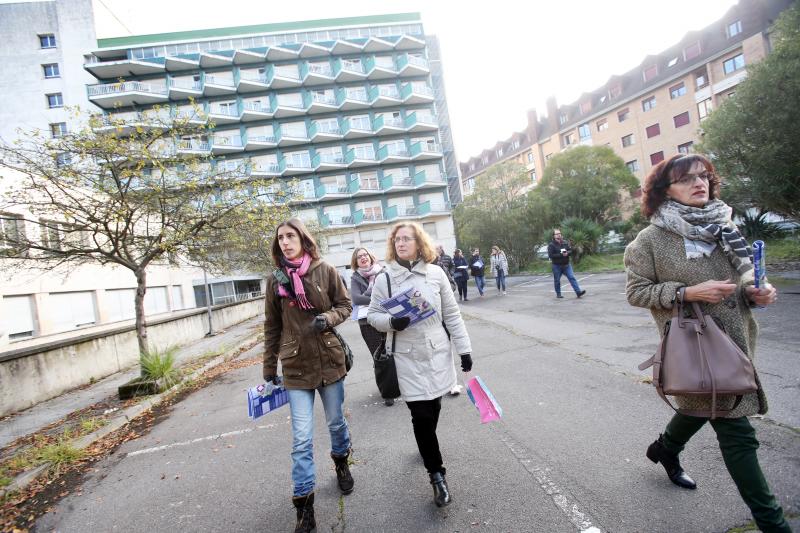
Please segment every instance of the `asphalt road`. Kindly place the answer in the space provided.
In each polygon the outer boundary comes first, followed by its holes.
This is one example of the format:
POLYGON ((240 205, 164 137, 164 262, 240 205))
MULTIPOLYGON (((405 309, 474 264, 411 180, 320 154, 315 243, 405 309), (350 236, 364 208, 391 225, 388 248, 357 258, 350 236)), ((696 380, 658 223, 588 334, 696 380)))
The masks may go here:
MULTIPOLYGON (((724 467, 712 429, 705 427, 690 443, 681 460, 698 484, 696 492, 673 487, 661 468, 644 458, 645 449, 664 427, 671 414, 635 367, 655 350, 657 335, 647 311, 625 304, 623 274, 603 274, 581 280, 589 294, 578 301, 567 287, 564 300, 555 300, 550 278, 514 278, 505 297, 489 291, 487 296, 462 305, 473 344, 476 373, 486 381, 505 410, 502 421, 483 425, 465 395, 444 398, 439 435, 454 503, 445 509, 437 509, 413 439, 409 412, 402 402, 387 408, 379 400, 372 376, 371 361, 353 321, 340 328, 356 353, 356 364, 346 383, 346 402, 355 451, 355 492, 343 498, 338 494, 321 405, 317 402, 316 430, 318 531, 386 532, 431 531, 578 532, 724 532, 751 519, 724 467)), ((291 493, 288 407, 251 422, 246 418, 245 389, 259 382, 260 365, 234 370, 174 406, 169 416, 141 438, 125 443, 86 477, 81 493, 68 496, 37 522, 37 531, 291 531, 294 523, 291 493)), ((785 510, 796 516, 800 508, 800 366, 798 362, 800 299, 797 280, 779 286, 784 293, 774 308, 758 311, 762 326, 757 365, 772 406, 766 418, 753 418, 761 444, 759 454, 765 474, 785 510)))

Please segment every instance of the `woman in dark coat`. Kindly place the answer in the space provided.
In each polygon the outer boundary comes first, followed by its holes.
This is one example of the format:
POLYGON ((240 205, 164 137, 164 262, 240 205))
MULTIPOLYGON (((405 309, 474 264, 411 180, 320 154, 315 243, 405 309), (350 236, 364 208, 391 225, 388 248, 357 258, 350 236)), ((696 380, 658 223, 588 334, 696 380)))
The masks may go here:
MULTIPOLYGON (((731 208, 719 200, 720 180, 710 162, 701 155, 675 155, 652 169, 643 186, 642 212, 651 222, 626 249, 624 258, 627 274, 627 298, 631 305, 650 309, 661 336, 671 318, 679 289, 684 289, 684 301, 699 302, 704 312, 711 315, 750 359, 754 360, 757 326, 750 308, 754 305, 766 306, 776 302, 777 290, 768 284, 758 290, 754 286, 752 255, 749 247, 731 220, 731 208)), ((672 482, 683 488, 694 489, 696 484, 681 467, 678 457, 693 435, 708 422, 716 433, 726 467, 761 531, 786 533, 791 531, 762 473, 756 453, 759 444, 747 416, 767 413, 767 399, 759 382, 758 391, 744 395, 738 403, 734 395, 718 395, 717 400, 720 409, 728 410, 725 416, 712 419, 680 413, 711 411, 711 399, 705 396, 675 396, 680 411, 674 415, 659 438, 648 447, 646 455, 653 462, 662 464, 672 482)))
POLYGON ((453 263, 454 267, 454 272, 453 277, 457 285, 459 296, 459 300, 468 301, 467 292, 467 285, 469 277, 469 271, 468 273, 469 266, 467 261, 459 248, 454 251, 453 263))

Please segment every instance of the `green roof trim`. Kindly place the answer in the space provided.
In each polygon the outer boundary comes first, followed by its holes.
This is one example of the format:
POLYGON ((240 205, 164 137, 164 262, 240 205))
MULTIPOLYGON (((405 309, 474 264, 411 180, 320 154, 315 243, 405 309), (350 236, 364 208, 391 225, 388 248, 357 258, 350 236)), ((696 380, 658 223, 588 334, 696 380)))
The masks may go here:
POLYGON ((177 32, 98 39, 97 44, 99 49, 124 48, 159 43, 198 40, 220 37, 230 37, 234 36, 267 33, 301 31, 329 27, 364 25, 388 23, 413 22, 421 21, 420 13, 402 13, 343 18, 325 19, 244 26, 185 31, 177 32))

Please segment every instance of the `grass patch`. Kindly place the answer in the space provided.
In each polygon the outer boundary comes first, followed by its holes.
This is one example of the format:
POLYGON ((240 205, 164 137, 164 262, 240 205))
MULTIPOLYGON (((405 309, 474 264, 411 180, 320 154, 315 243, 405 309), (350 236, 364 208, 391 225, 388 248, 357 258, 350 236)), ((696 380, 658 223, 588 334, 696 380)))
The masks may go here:
POLYGON ((81 434, 85 435, 93 432, 107 424, 107 420, 103 418, 95 417, 87 419, 82 419, 79 425, 81 434))
POLYGON ((50 472, 60 476, 63 467, 81 459, 85 456, 84 450, 76 449, 67 438, 60 438, 56 442, 45 446, 39 449, 36 454, 35 459, 38 464, 50 463, 50 472))
POLYGON ((787 237, 782 239, 766 240, 766 263, 772 263, 790 261, 800 261, 800 238, 796 237, 787 237))
POLYGON ((179 382, 181 378, 181 372, 176 366, 175 358, 178 349, 177 346, 171 346, 162 350, 155 350, 141 355, 141 368, 143 376, 147 379, 159 382, 162 391, 170 388, 179 382))
POLYGON ((0 488, 8 487, 7 486, 11 484, 12 479, 2 473, 0 473, 0 488))
POLYGON ((623 257, 623 253, 616 253, 614 254, 600 254, 587 256, 582 259, 580 263, 574 266, 574 270, 578 272, 596 272, 612 270, 624 270, 623 257))

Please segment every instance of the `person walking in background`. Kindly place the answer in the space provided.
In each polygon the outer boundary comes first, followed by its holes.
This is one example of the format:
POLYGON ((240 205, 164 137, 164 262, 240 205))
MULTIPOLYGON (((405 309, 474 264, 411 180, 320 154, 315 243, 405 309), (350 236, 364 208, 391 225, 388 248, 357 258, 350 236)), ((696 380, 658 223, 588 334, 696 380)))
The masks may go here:
POLYGON ((469 372, 472 368, 471 343, 453 292, 449 288, 449 281, 441 268, 432 265, 436 257, 430 238, 420 225, 414 222, 400 222, 393 227, 387 244, 386 261, 393 296, 413 288, 436 310, 435 314, 411 326, 409 317, 397 318, 388 313, 380 304, 388 298, 387 276, 380 275, 375 282, 367 318, 371 325, 395 339, 387 339, 387 346, 395 345, 394 358, 401 395, 410 410, 415 439, 433 488, 434 502, 439 507, 450 504, 451 499, 437 433, 442 396, 457 382, 454 367, 454 353, 459 353, 462 371, 469 372))
POLYGON ((444 249, 442 245, 436 245, 436 258, 433 263, 441 267, 445 271, 452 290, 455 292, 457 288, 453 276, 454 270, 454 266, 452 258, 444 252, 444 249))
POLYGON ((561 276, 565 274, 578 298, 584 295, 586 291, 581 289, 574 275, 570 262, 570 255, 572 252, 569 242, 563 239, 560 229, 557 228, 553 230, 553 239, 548 246, 548 255, 551 261, 554 280, 554 286, 557 298, 563 298, 561 291, 561 276))
MULTIPOLYGON (((641 212, 651 222, 627 247, 624 255, 627 277, 626 295, 631 305, 650 309, 658 332, 663 337, 678 298, 688 302, 699 302, 703 311, 711 316, 753 362, 758 328, 751 310, 753 305, 766 306, 776 302, 777 290, 768 284, 762 288, 754 288, 752 252, 731 219, 732 209, 719 199, 720 179, 711 163, 701 155, 674 155, 654 167, 644 181, 641 212)), ((661 463, 672 483, 686 489, 696 489, 696 483, 683 469, 678 458, 693 435, 709 422, 716 435, 726 467, 760 530, 766 533, 789 533, 791 529, 761 470, 756 453, 759 443, 747 416, 767 413, 767 400, 756 373, 758 391, 740 396, 719 393, 716 397, 719 408, 728 412, 713 419, 680 412, 703 413, 711 411, 711 395, 674 396, 679 408, 662 433, 647 449, 646 456, 655 463, 661 463)))
MULTIPOLYGON (((370 354, 375 354, 383 342, 385 335, 377 330, 368 323, 366 317, 376 276, 383 272, 383 268, 372 253, 364 247, 354 249, 351 259, 351 267, 353 272, 351 278, 351 295, 352 303, 358 307, 358 322, 361 333, 370 354)), ((394 398, 384 398, 384 405, 389 406, 394 405, 394 398)))
POLYGON ((322 401, 331 441, 331 453, 340 490, 343 494, 352 493, 354 482, 347 463, 352 450, 349 429, 343 413, 345 367, 345 351, 332 329, 350 316, 351 304, 347 291, 335 267, 320 260, 317 244, 302 221, 293 217, 277 226, 270 251, 277 268, 268 279, 265 300, 265 347, 262 378, 279 385, 277 366, 281 362, 284 386, 288 392, 293 442, 291 455, 292 459, 293 502, 297 516, 295 532, 309 532, 315 529, 314 503, 315 469, 313 454, 314 400, 317 392, 322 401))
POLYGON ((470 272, 476 284, 480 297, 484 296, 485 279, 484 275, 485 271, 485 262, 481 256, 478 248, 473 250, 469 263, 470 272))
POLYGON ((469 276, 468 270, 469 266, 460 249, 455 249, 453 258, 454 270, 454 274, 453 276, 457 286, 459 295, 459 300, 468 301, 467 292, 468 288, 467 287, 469 276))
POLYGON ((506 294, 506 283, 505 279, 508 274, 508 264, 506 254, 496 245, 492 246, 490 259, 491 261, 491 269, 495 276, 498 293, 506 294))

